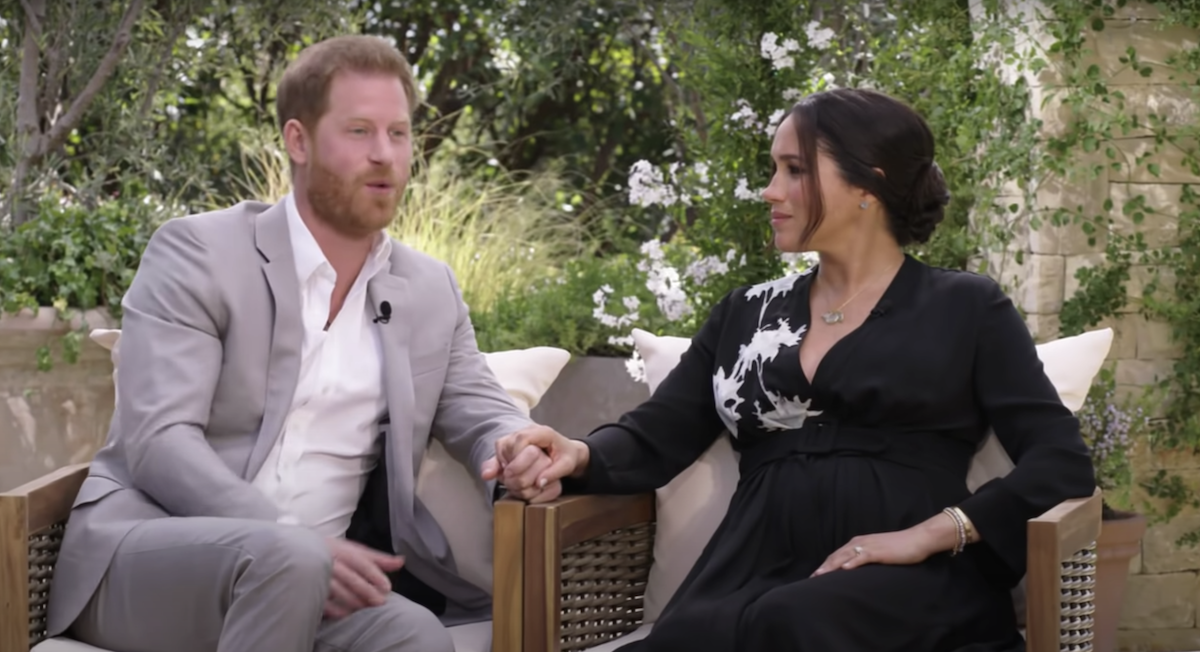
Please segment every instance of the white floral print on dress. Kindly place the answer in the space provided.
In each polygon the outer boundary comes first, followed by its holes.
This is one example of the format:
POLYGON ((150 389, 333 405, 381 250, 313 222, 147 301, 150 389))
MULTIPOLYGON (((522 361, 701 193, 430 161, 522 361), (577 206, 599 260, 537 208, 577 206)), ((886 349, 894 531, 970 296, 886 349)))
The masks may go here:
POLYGON ((797 283, 809 270, 804 273, 791 275, 772 281, 753 286, 745 292, 746 301, 761 300, 758 326, 750 342, 741 346, 734 366, 727 374, 723 366, 713 376, 713 391, 718 412, 732 436, 738 436, 737 424, 741 417, 737 410, 746 399, 741 395, 748 372, 754 371, 763 394, 772 407, 764 413, 760 405, 755 404, 755 414, 761 428, 768 431, 799 429, 808 416, 820 415, 819 411, 810 410, 812 399, 802 400, 798 397, 785 397, 767 389, 763 383, 762 374, 765 363, 775 359, 781 349, 799 345, 807 329, 806 324, 792 329, 786 317, 769 324, 763 324, 768 304, 792 291, 797 283))

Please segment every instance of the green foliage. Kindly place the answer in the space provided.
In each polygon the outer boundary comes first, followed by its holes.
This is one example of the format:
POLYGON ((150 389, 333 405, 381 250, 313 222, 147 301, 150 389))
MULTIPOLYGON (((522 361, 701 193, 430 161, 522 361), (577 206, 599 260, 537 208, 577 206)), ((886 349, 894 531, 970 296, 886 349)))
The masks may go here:
POLYGON ((593 313, 593 296, 600 287, 607 285, 624 294, 636 293, 635 264, 627 254, 602 257, 590 256, 567 261, 556 277, 543 279, 520 292, 504 295, 487 311, 473 311, 472 316, 480 348, 485 351, 517 349, 535 346, 556 346, 567 350, 577 356, 595 355, 606 356, 629 355, 629 347, 609 343, 611 332, 598 321, 593 313))
POLYGON ((595 216, 602 210, 607 217, 588 222, 601 237, 614 225, 618 232, 644 228, 617 211, 611 197, 623 187, 627 170, 635 160, 671 147, 669 86, 642 0, 561 0, 550 11, 544 3, 487 0, 376 2, 361 0, 363 32, 391 36, 419 70, 426 92, 416 116, 424 153, 431 160, 444 156, 485 174, 490 169, 517 171, 556 170, 576 193, 580 208, 595 216))
POLYGON ((105 308, 119 316, 121 299, 133 278, 142 252, 156 223, 153 211, 145 204, 130 202, 107 202, 91 207, 75 204, 60 204, 56 198, 42 201, 38 219, 22 225, 0 241, 0 312, 14 312, 51 305, 59 310, 105 308))
POLYGON ((525 293, 532 287, 557 274, 562 264, 589 251, 584 229, 563 208, 567 187, 559 177, 547 172, 525 175, 471 177, 465 167, 442 159, 423 169, 412 181, 391 232, 399 241, 447 263, 454 270, 466 301, 474 312, 488 312, 501 297, 525 293))
MULTIPOLYGON (((107 202, 93 207, 62 203, 61 198, 50 198, 40 204, 37 218, 20 226, 0 240, 0 313, 16 313, 26 309, 35 310, 44 306, 54 307, 63 321, 68 321, 79 311, 103 307, 115 318, 121 317, 120 302, 137 269, 141 254, 157 222, 155 211, 145 202, 107 202)), ((88 326, 81 321, 78 329, 68 332, 61 340, 62 358, 69 363, 75 363, 82 345, 82 337, 88 326)), ((53 366, 50 348, 45 346, 36 351, 38 368, 46 370, 53 366)))
POLYGON ((729 0, 704 0, 672 15, 669 3, 660 8, 662 31, 671 79, 678 79, 675 104, 678 145, 630 175, 630 200, 642 212, 668 221, 662 239, 682 238, 700 256, 723 257, 730 248, 743 260, 724 274, 706 277, 701 284, 686 276, 682 283, 696 307, 692 328, 719 298, 735 287, 779 276, 786 265, 772 247, 766 205, 758 195, 773 173, 770 149, 773 132, 794 100, 836 86, 871 87, 907 101, 926 117, 938 143, 938 158, 953 197, 946 218, 929 243, 912 247, 912 253, 933 265, 966 269, 986 246, 1002 245, 1012 237, 1012 199, 999 195, 1005 182, 1021 183, 1031 175, 1038 126, 1025 119, 1030 93, 1023 83, 1007 83, 988 63, 988 57, 1013 43, 1011 19, 974 26, 965 3, 949 0, 922 2, 874 2, 849 11, 819 1, 806 6, 765 1, 751 6, 729 0), (971 215, 988 214, 1002 219, 971 221, 971 215))
MULTIPOLYGON (((1200 127, 1134 101, 1111 82, 1113 76, 1135 74, 1161 84, 1176 85, 1195 102, 1195 78, 1200 66, 1200 47, 1186 45, 1165 62, 1149 65, 1132 46, 1112 61, 1102 61, 1092 45, 1125 2, 1108 0, 1083 3, 1058 0, 1049 4, 1056 20, 1046 24, 1053 38, 1046 51, 1065 63, 1054 72, 1062 78, 1058 90, 1045 100, 1060 106, 1064 127, 1039 148, 1038 171, 1082 183, 1107 175, 1124 198, 1118 203, 1109 196, 1098 209, 1078 206, 1054 210, 1052 226, 1075 225, 1094 243, 1103 242, 1103 262, 1075 273, 1081 289, 1066 300, 1061 313, 1063 335, 1075 334, 1097 325, 1132 305, 1146 319, 1166 322, 1181 352, 1171 374, 1152 387, 1166 415, 1144 434, 1152 453, 1167 451, 1200 452, 1200 283, 1196 280, 1200 271, 1200 197, 1192 185, 1182 185, 1178 204, 1154 203, 1135 182, 1160 178, 1168 160, 1175 159, 1181 168, 1200 175, 1200 163, 1191 144, 1200 134, 1200 127), (1140 292, 1129 286, 1138 272, 1140 292), (1127 145, 1141 145, 1133 154, 1127 145), (1173 236, 1163 239, 1163 228, 1173 236)), ((1146 477, 1126 479, 1144 490, 1149 498, 1142 507, 1156 519, 1171 519, 1187 507, 1200 506, 1196 493, 1174 470, 1152 467, 1146 477)), ((1200 27, 1200 14, 1191 3, 1157 2, 1165 26, 1179 24, 1200 27)), ((1179 543, 1198 543, 1200 532, 1183 535, 1179 543)))

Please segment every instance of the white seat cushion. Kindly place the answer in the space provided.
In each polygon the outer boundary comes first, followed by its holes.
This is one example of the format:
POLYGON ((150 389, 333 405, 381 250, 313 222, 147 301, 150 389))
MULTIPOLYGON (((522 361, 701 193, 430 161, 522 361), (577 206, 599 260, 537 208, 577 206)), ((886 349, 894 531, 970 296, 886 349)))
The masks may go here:
POLYGON ((70 639, 62 637, 55 637, 44 641, 33 647, 30 652, 109 652, 109 651, 98 648, 70 639))
MULTIPOLYGON (((645 593, 644 621, 653 624, 698 558, 723 518, 739 478, 738 457, 731 447, 728 435, 724 434, 691 466, 656 493, 656 534, 653 549, 653 561, 645 593)), ((1037 345, 1037 350, 1045 371, 1066 406, 1074 412, 1081 408, 1093 381, 1108 355, 1113 336, 1112 329, 1102 329, 1037 345)), ((632 332, 636 350, 644 362, 644 375, 651 394, 676 365, 691 343, 689 338, 658 336, 635 328, 632 332)), ((1014 464, 990 430, 968 471, 967 484, 972 492, 986 481, 1008 474, 1014 464)))
POLYGON ((455 652, 490 652, 492 639, 492 622, 490 620, 480 622, 455 626, 448 629, 453 640, 455 652))
POLYGON ((652 625, 646 624, 629 634, 595 647, 587 648, 587 652, 612 652, 625 645, 645 638, 650 632, 652 625))
MULTIPOLYGON (((453 640, 456 652, 490 652, 491 647, 492 627, 491 620, 448 628, 453 640)), ((63 637, 57 637, 44 641, 33 648, 30 652, 110 652, 105 650, 63 637)))

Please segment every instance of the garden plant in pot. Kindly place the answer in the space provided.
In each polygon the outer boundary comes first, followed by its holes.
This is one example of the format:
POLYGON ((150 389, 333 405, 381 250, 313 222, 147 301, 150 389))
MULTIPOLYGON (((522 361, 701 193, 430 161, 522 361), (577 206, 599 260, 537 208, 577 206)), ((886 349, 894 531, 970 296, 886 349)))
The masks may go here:
POLYGON ((1097 652, 1113 652, 1117 649, 1116 638, 1129 571, 1130 561, 1141 551, 1141 542, 1147 528, 1146 515, 1128 509, 1133 474, 1129 451, 1132 443, 1148 432, 1150 421, 1141 402, 1130 398, 1122 400, 1117 399, 1111 370, 1103 369, 1078 415, 1083 436, 1091 451, 1098 484, 1104 492, 1101 533, 1097 543, 1097 573, 1096 582, 1094 648, 1097 652))

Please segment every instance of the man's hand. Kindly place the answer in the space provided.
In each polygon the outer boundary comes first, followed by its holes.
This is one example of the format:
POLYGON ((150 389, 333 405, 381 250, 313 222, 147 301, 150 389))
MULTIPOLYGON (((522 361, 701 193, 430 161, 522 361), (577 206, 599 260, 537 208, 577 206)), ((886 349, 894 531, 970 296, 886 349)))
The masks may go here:
POLYGON ((553 500, 561 494, 562 489, 560 480, 565 477, 580 477, 586 468, 589 456, 587 446, 579 441, 572 440, 545 426, 535 425, 499 439, 496 444, 496 455, 485 462, 482 469, 482 477, 486 480, 499 479, 511 495, 532 503, 541 503, 553 500))
POLYGON ((377 551, 348 540, 331 537, 328 542, 333 561, 333 568, 330 591, 325 608, 325 617, 336 620, 342 618, 360 609, 384 604, 391 589, 391 584, 385 573, 397 571, 403 566, 403 558, 377 551))

